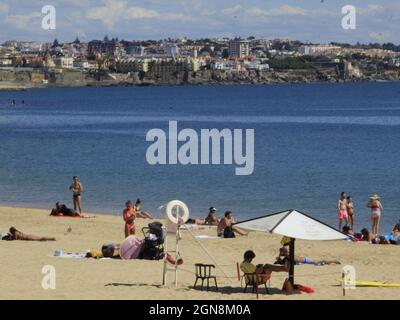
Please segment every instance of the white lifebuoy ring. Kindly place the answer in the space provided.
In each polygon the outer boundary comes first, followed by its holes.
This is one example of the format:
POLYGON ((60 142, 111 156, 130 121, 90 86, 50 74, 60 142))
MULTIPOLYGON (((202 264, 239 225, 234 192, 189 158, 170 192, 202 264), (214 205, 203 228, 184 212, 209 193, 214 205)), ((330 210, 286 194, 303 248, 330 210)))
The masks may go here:
POLYGON ((183 214, 179 216, 180 220, 181 218, 184 224, 189 218, 189 210, 186 204, 179 200, 173 200, 168 203, 166 207, 166 214, 168 218, 172 223, 177 224, 179 222, 176 216, 177 215, 172 212, 175 207, 179 207, 183 212, 183 214))

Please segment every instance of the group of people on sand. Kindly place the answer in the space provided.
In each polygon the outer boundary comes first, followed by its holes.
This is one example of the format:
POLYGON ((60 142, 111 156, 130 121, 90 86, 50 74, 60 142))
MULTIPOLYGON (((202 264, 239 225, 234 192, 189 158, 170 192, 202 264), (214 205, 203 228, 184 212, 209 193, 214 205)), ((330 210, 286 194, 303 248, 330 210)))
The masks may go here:
MULTIPOLYGON (((74 209, 68 207, 64 204, 57 202, 54 207, 51 211, 50 215, 55 216, 70 216, 68 217, 82 216, 81 195, 83 193, 84 189, 82 184, 77 176, 74 176, 71 184, 69 188, 72 192, 74 209)), ((11 227, 8 234, 3 237, 2 236, 2 240, 14 240, 37 241, 54 241, 57 239, 50 237, 45 237, 28 234, 18 231, 15 227, 11 227)))
MULTIPOLYGON (((355 230, 355 207, 351 196, 347 196, 345 192, 341 192, 337 205, 338 213, 339 226, 339 230, 342 230, 342 224, 344 220, 345 226, 350 228, 351 230, 355 230)), ((368 202, 366 206, 371 210, 372 233, 379 234, 379 230, 381 218, 383 210, 383 206, 380 198, 376 193, 370 197, 368 202)))
POLYGON ((55 208, 53 208, 50 214, 50 215, 55 216, 68 216, 72 217, 79 216, 83 216, 82 213, 82 207, 81 202, 82 202, 81 198, 84 191, 83 184, 78 180, 80 179, 76 176, 72 177, 72 182, 69 188, 69 189, 72 193, 73 199, 72 198, 73 202, 74 209, 70 208, 69 209, 66 205, 59 202, 56 203, 55 208))
POLYGON ((345 192, 341 192, 337 206, 338 210, 339 228, 344 234, 348 235, 349 239, 355 241, 367 241, 374 244, 400 244, 400 222, 395 225, 391 233, 386 235, 380 235, 379 230, 383 209, 384 209, 379 195, 375 194, 370 197, 366 207, 371 210, 371 215, 372 229, 363 228, 359 233, 354 232, 355 210, 353 201, 351 196, 347 196, 345 192), (343 219, 347 223, 342 227, 343 219))
POLYGON ((349 240, 356 241, 366 241, 373 244, 387 244, 400 245, 400 220, 392 229, 391 233, 384 235, 377 234, 370 231, 366 228, 363 228, 360 233, 356 233, 348 226, 344 226, 342 232, 348 236, 349 240))
POLYGON ((225 212, 223 218, 218 219, 217 214, 217 209, 214 207, 210 207, 209 212, 205 219, 189 219, 185 224, 207 225, 212 226, 217 226, 217 236, 224 238, 233 238, 237 235, 246 236, 248 233, 240 229, 233 226, 235 222, 232 211, 229 210, 225 212))
MULTIPOLYGON (((186 221, 180 221, 180 224, 192 224, 208 226, 216 226, 217 232, 217 237, 228 238, 233 238, 237 235, 244 236, 248 234, 248 233, 240 229, 233 226, 235 222, 232 211, 226 211, 222 219, 218 219, 217 214, 217 209, 214 207, 210 207, 207 216, 203 219, 189 219, 186 221)), ((138 198, 134 206, 131 200, 128 200, 125 204, 125 208, 123 211, 123 218, 125 222, 125 237, 135 234, 135 219, 137 218, 154 219, 150 213, 141 210, 141 200, 138 198)))
MULTIPOLYGON (((259 264, 255 265, 252 261, 256 256, 253 250, 248 250, 244 253, 243 260, 240 265, 240 268, 244 274, 249 275, 254 277, 253 281, 257 281, 259 285, 260 284, 264 283, 270 279, 272 272, 289 272, 290 266, 289 251, 285 245, 279 249, 279 254, 274 263, 272 264, 259 264)), ((325 259, 315 260, 308 257, 296 256, 294 260, 296 265, 305 264, 309 264, 318 266, 336 264, 342 264, 337 260, 323 260, 325 259)))

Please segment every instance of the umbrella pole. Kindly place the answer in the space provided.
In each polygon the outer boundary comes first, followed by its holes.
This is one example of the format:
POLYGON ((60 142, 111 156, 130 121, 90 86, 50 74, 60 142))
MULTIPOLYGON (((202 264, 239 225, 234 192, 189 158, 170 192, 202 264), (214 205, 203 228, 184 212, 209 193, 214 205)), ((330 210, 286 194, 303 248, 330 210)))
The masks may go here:
POLYGON ((294 276, 295 258, 295 240, 296 239, 292 238, 289 245, 289 257, 290 261, 289 276, 289 280, 293 288, 294 288, 294 276))

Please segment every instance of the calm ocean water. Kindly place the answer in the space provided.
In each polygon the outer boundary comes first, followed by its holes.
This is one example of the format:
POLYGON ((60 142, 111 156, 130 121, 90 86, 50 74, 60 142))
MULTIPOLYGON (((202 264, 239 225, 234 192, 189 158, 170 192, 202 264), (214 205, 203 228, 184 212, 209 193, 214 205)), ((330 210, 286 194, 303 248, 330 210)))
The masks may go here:
POLYGON ((320 84, 306 85, 162 87, 42 89, 23 92, 0 92, 0 204, 50 208, 57 200, 71 204, 71 196, 68 188, 72 175, 78 175, 86 188, 83 200, 84 210, 120 214, 126 200, 141 197, 145 209, 159 215, 157 208, 173 199, 184 200, 189 206, 192 216, 204 216, 211 205, 217 207, 220 214, 231 208, 240 220, 289 208, 302 210, 336 226, 336 205, 338 194, 344 190, 353 196, 356 207, 357 229, 365 226, 370 227, 369 212, 365 206, 370 194, 380 193, 384 205, 383 226, 386 232, 400 217, 400 83, 376 83, 372 84, 320 84), (251 176, 235 176, 234 166, 152 166, 146 163, 145 153, 149 144, 144 140, 147 131, 153 128, 168 130, 168 120, 177 120, 179 129, 192 128, 198 131, 202 128, 255 128, 255 170, 251 176), (12 109, 9 102, 15 98, 18 106, 12 109))

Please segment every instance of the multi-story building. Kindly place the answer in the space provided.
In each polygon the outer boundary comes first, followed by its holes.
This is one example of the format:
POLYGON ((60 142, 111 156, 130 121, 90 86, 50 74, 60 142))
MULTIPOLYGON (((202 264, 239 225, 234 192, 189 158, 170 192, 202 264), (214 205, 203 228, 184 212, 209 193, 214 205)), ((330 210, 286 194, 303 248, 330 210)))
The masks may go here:
POLYGON ((250 52, 249 45, 249 41, 238 38, 229 41, 229 56, 235 58, 243 58, 249 56, 250 52))
POLYGON ((302 55, 309 55, 313 56, 324 55, 336 55, 340 53, 341 47, 327 44, 329 45, 303 45, 299 47, 298 52, 302 55))
POLYGON ((132 55, 136 57, 141 57, 145 56, 145 47, 143 46, 138 46, 134 45, 132 46, 127 46, 125 49, 127 54, 132 55))
POLYGON ((180 51, 178 45, 174 44, 167 44, 165 48, 165 53, 167 56, 174 57, 179 56, 180 51))
POLYGON ((106 37, 103 41, 99 40, 94 40, 89 42, 88 45, 88 55, 90 56, 94 56, 99 55, 106 56, 123 55, 124 51, 122 46, 118 41, 114 39, 110 40, 106 37))
POLYGON ((56 67, 66 69, 72 69, 74 66, 74 59, 71 57, 67 57, 63 56, 61 57, 55 57, 54 59, 54 63, 56 67))

